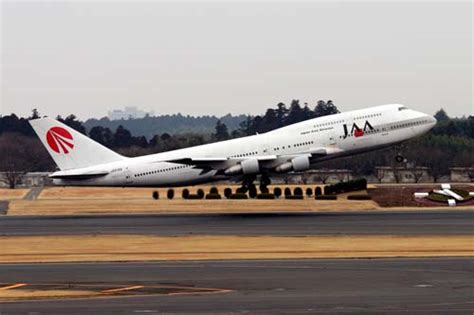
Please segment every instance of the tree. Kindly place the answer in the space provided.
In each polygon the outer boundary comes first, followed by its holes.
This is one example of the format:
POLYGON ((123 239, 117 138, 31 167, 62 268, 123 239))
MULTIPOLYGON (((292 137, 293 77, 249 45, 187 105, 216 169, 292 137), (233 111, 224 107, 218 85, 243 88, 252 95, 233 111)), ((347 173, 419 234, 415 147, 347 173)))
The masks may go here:
POLYGON ((394 163, 392 166, 392 170, 393 176, 395 180, 396 183, 400 183, 401 179, 401 171, 399 166, 398 166, 394 163))
POLYGON ((299 100, 293 100, 291 103, 290 107, 286 121, 284 121, 285 125, 288 125, 303 121, 305 120, 304 112, 300 105, 299 104, 299 100))
POLYGON ((468 117, 469 129, 469 136, 472 138, 474 138, 474 116, 470 116, 468 117))
POLYGON ((424 163, 428 168, 430 174, 433 178, 434 182, 436 182, 444 175, 448 174, 449 161, 447 159, 443 149, 439 148, 433 148, 430 152, 430 154, 425 155, 425 161, 424 163))
POLYGON ((441 109, 436 112, 434 116, 435 120, 436 118, 438 122, 442 122, 447 121, 450 119, 446 112, 442 107, 441 109))
POLYGON ((115 147, 130 147, 133 143, 132 135, 131 135, 130 131, 129 131, 122 126, 120 125, 117 129, 113 137, 113 143, 115 147))
POLYGON ((21 134, 27 136, 35 136, 35 133, 28 121, 28 119, 20 118, 14 114, 0 117, 0 134, 5 133, 14 133, 21 134))
POLYGON ((302 172, 301 177, 301 179, 304 185, 306 185, 308 182, 310 176, 308 175, 310 174, 306 172, 302 172))
POLYGON ((474 182, 474 168, 472 167, 467 167, 465 168, 466 172, 466 173, 470 180, 470 182, 474 182))
POLYGON ((83 125, 81 121, 77 120, 77 117, 73 114, 68 115, 64 120, 61 116, 57 116, 57 118, 55 118, 73 129, 85 135, 86 135, 86 129, 83 125))
POLYGON ((229 135, 227 126, 219 120, 218 120, 215 127, 215 132, 214 136, 217 141, 220 141, 229 139, 229 135))
POLYGON ((418 168, 414 167, 413 169, 412 167, 411 173, 414 179, 415 183, 419 183, 421 180, 423 176, 423 170, 422 170, 418 168))
POLYGON ((89 137, 95 141, 107 147, 112 147, 113 145, 113 134, 109 128, 105 128, 100 126, 96 126, 92 128, 91 129, 89 133, 89 137))
POLYGON ((0 172, 4 176, 0 176, 0 180, 8 185, 11 189, 15 188, 24 174, 29 171, 49 170, 53 169, 53 162, 48 153, 37 138, 27 137, 21 134, 5 133, 0 136, 0 152, 5 152, 8 154, 0 154, 0 172))
POLYGON ((40 118, 40 116, 39 112, 35 107, 32 111, 32 115, 28 118, 31 119, 35 119, 40 118))
POLYGON ((382 167, 380 168, 376 168, 374 172, 374 177, 379 181, 377 182, 382 183, 382 180, 386 177, 387 173, 386 169, 382 167))
POLYGON ((167 133, 163 133, 160 138, 162 141, 167 141, 171 139, 171 136, 167 133))
POLYGON ((270 131, 276 129, 280 126, 280 124, 277 111, 271 108, 269 108, 263 117, 261 129, 263 133, 264 132, 270 131))
POLYGON ((254 121, 251 117, 247 117, 247 119, 240 124, 240 128, 239 128, 242 134, 242 135, 247 136, 256 134, 255 133, 255 128, 254 121))
POLYGON ((276 114, 278 121, 278 126, 277 128, 284 126, 284 122, 288 113, 288 109, 287 109, 285 104, 281 102, 277 104, 276 114))
POLYGON ((316 182, 320 182, 324 184, 326 184, 326 183, 329 178, 329 173, 327 172, 321 172, 321 170, 318 174, 313 177, 313 180, 316 182))
POLYGON ((327 103, 325 101, 321 100, 319 100, 314 110, 314 113, 315 117, 320 117, 328 115, 336 114, 340 112, 337 108, 330 99, 327 103))

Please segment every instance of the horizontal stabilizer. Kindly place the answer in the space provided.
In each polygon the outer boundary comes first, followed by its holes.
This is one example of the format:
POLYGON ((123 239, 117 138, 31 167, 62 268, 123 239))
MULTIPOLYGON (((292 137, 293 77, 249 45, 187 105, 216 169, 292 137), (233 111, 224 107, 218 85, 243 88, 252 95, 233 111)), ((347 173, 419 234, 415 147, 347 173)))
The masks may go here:
POLYGON ((70 171, 62 171, 56 172, 52 174, 49 176, 50 178, 61 179, 87 179, 99 177, 109 174, 109 172, 104 170, 102 171, 95 170, 93 171, 87 171, 74 170, 70 171))

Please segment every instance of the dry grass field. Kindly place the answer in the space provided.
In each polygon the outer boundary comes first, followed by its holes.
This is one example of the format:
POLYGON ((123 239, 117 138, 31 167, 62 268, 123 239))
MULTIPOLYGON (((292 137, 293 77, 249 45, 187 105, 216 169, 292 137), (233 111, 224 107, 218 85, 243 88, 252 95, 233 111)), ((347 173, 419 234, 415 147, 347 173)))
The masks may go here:
POLYGON ((181 199, 169 200, 135 199, 120 199, 95 200, 93 199, 69 200, 43 200, 29 201, 23 200, 11 201, 8 212, 9 215, 70 215, 116 213, 126 213, 130 214, 135 213, 217 213, 221 212, 230 213, 269 212, 296 211, 294 212, 343 211, 351 211, 376 209, 377 207, 375 203, 371 201, 350 201, 346 200, 334 201, 321 201, 312 199, 296 200, 256 200, 252 199, 248 200, 185 200, 181 199))
MULTIPOLYGON (((174 188, 175 196, 172 200, 166 199, 167 188, 121 188, 99 187, 47 187, 42 191, 37 200, 21 200, 28 191, 24 189, 8 190, 0 190, 0 199, 10 200, 8 215, 70 215, 116 213, 216 213, 220 212, 233 213, 266 212, 311 212, 377 210, 429 210, 447 207, 443 204, 432 204, 427 206, 422 204, 414 203, 412 194, 417 189, 413 185, 407 188, 402 186, 387 187, 380 189, 369 184, 369 191, 375 200, 347 200, 347 196, 351 194, 367 194, 367 191, 354 192, 338 195, 338 200, 315 200, 314 196, 306 197, 302 200, 288 200, 283 198, 272 200, 258 200, 254 199, 240 200, 228 200, 223 195, 224 188, 231 187, 234 191, 239 186, 217 185, 219 192, 222 196, 222 200, 186 200, 181 198, 183 188, 174 188), (380 193, 390 191, 389 195, 398 196, 402 201, 397 203, 391 202, 387 203, 385 194, 380 193), (153 200, 152 191, 158 191, 160 196, 159 200, 153 200), (379 192, 380 196, 376 196, 379 192)), ((196 193, 197 189, 202 189, 207 193, 212 186, 208 185, 187 187, 191 194, 196 193)), ((314 189, 317 185, 277 185, 283 189, 288 186, 292 191, 296 187, 302 187, 304 192, 307 187, 314 189)), ((456 209, 473 210, 474 206, 470 204, 456 206, 456 209)), ((270 186, 270 191, 276 186, 270 186)))
MULTIPOLYGON (((181 198, 182 188, 174 188, 175 196, 171 201, 166 198, 167 188, 154 189, 150 188, 108 188, 86 187, 52 187, 43 189, 38 199, 33 201, 23 200, 14 200, 10 202, 8 215, 52 215, 56 214, 69 215, 112 213, 181 213, 250 212, 310 211, 330 211, 365 210, 376 209, 376 204, 371 201, 349 201, 342 194, 337 201, 314 200, 314 196, 301 200, 286 200, 282 198, 275 200, 257 200, 253 199, 243 200, 229 200, 224 198, 220 200, 186 200, 181 198), (159 191, 160 199, 155 201, 152 197, 152 191, 159 191)), ((195 193, 197 189, 201 188, 207 193, 212 186, 201 186, 189 187, 190 193, 195 193)), ((222 195, 225 187, 232 187, 234 191, 239 186, 217 186, 222 195)), ((292 190, 297 186, 288 185, 292 190)), ((306 186, 300 186, 305 190, 306 186)), ((307 186, 308 187, 315 188, 315 186, 307 186)))
POLYGON ((28 193, 29 189, 16 189, 0 188, 0 200, 16 200, 21 199, 28 193))
POLYGON ((88 297, 101 296, 101 292, 94 291, 80 290, 28 290, 17 289, 13 290, 0 290, 0 302, 3 300, 8 301, 12 300, 29 299, 40 299, 63 298, 73 298, 88 297))
MULTIPOLYGON (((168 188, 125 188, 103 187, 48 187, 43 190, 38 199, 58 199, 62 200, 67 199, 115 199, 119 198, 134 199, 152 199, 152 191, 159 191, 160 199, 165 201, 168 188)), ((236 185, 198 185, 200 186, 179 187, 173 188, 175 195, 174 199, 182 199, 181 197, 183 189, 188 189, 191 194, 195 194, 198 189, 203 189, 207 194, 212 186, 218 188, 220 194, 223 195, 224 189, 229 186, 234 192, 240 186, 236 185)), ((292 191, 296 187, 301 187, 304 191, 308 186, 314 190, 317 186, 324 188, 321 185, 278 185, 282 190, 288 186, 292 191)), ((272 192, 275 186, 269 186, 269 188, 272 192)))
POLYGON ((439 256, 474 256, 473 236, 316 236, 294 237, 250 236, 195 236, 173 237, 124 235, 87 235, 85 236, 34 236, 0 237, 0 247, 2 251, 0 263, 21 262, 55 262, 78 261, 133 261, 156 260, 200 260, 223 259, 274 259, 297 258, 352 258, 375 257, 416 257, 439 256))

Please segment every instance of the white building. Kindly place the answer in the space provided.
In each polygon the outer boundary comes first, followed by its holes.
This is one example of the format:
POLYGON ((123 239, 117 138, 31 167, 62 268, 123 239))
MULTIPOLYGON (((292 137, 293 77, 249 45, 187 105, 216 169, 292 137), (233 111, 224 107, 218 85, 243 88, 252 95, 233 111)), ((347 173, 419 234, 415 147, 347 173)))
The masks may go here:
POLYGON ((450 170, 450 177, 452 182, 473 182, 474 180, 474 167, 451 167, 450 170))
POLYGON ((154 116, 154 112, 153 111, 149 112, 144 112, 146 111, 141 110, 134 106, 127 106, 123 110, 117 109, 110 111, 108 111, 108 118, 111 120, 116 120, 134 118, 142 118, 146 116, 147 114, 150 116, 154 116))

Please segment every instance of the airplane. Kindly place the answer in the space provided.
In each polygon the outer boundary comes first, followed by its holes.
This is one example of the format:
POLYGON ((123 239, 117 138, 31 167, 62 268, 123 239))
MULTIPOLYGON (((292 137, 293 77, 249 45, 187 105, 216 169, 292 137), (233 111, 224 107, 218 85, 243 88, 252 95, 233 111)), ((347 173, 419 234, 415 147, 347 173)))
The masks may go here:
MULTIPOLYGON (((256 191, 255 180, 260 176, 260 190, 266 192, 272 175, 280 173, 305 171, 316 167, 318 162, 393 146, 428 132, 436 123, 436 119, 430 115, 410 109, 400 104, 389 104, 325 116, 304 121, 260 134, 160 153, 130 158, 120 155, 56 120, 47 117, 30 120, 31 125, 60 170, 50 174, 54 185, 69 186, 165 187, 194 185, 227 179, 231 179, 242 183, 241 192, 256 191)), ((396 157, 397 162, 402 162, 404 158, 399 152, 396 157)))

